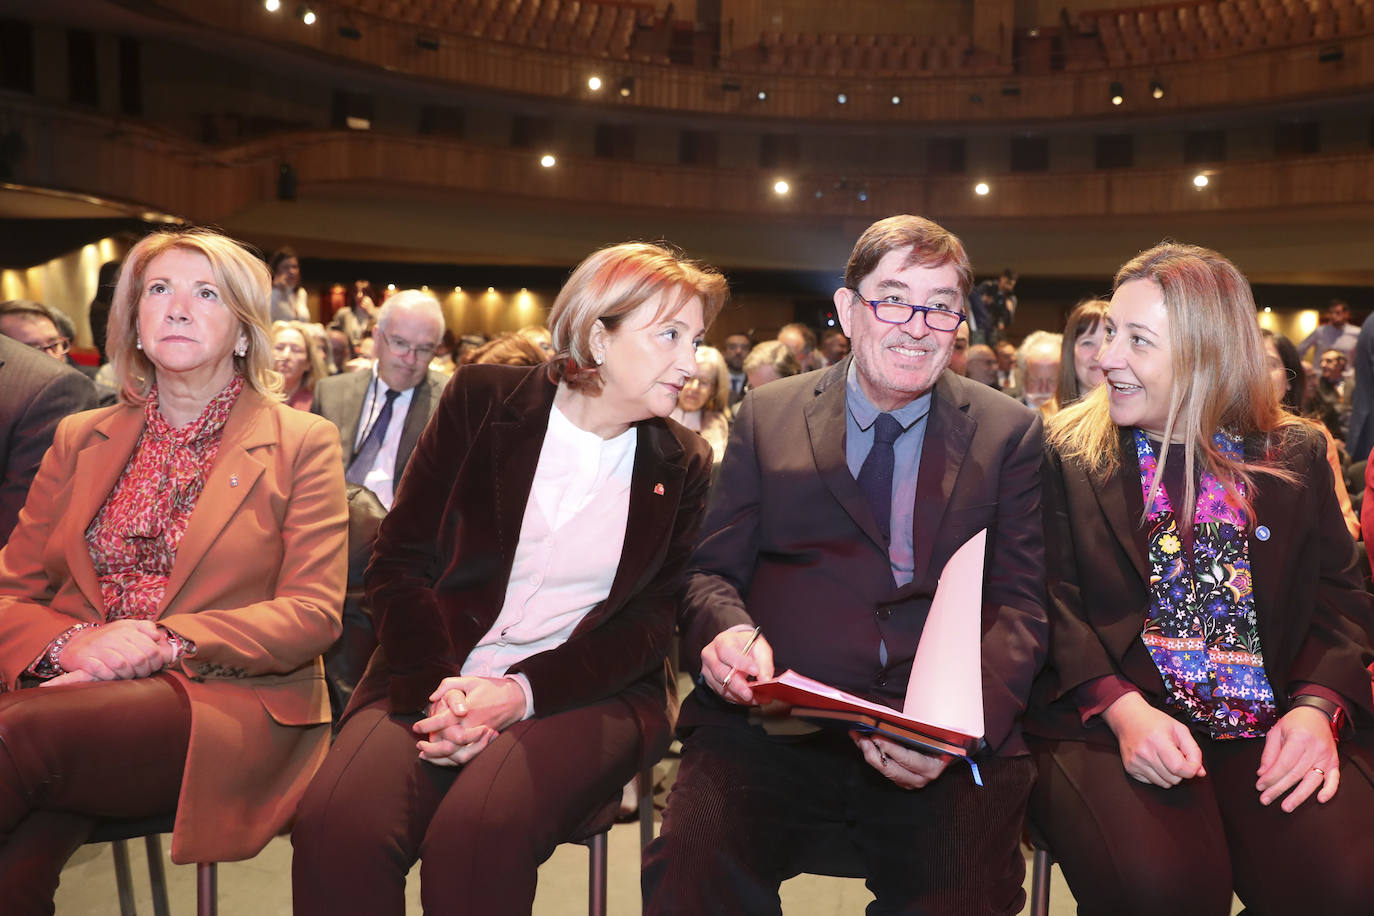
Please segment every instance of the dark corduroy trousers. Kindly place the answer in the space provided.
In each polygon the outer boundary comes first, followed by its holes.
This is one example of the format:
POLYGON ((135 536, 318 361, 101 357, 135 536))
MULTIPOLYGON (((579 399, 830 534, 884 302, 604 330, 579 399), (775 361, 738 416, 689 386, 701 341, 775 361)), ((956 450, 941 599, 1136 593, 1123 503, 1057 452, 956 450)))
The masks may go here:
POLYGON ((643 874, 645 914, 780 913, 778 884, 804 870, 836 868, 843 874, 857 865, 875 896, 869 914, 1016 914, 1023 907, 1024 856, 1017 847, 1034 770, 1028 756, 980 760, 984 787, 975 786, 968 766, 953 762, 935 782, 919 790, 902 790, 867 764, 846 734, 829 732, 797 739, 770 737, 754 729, 704 725, 689 735, 660 836, 648 849, 643 874))

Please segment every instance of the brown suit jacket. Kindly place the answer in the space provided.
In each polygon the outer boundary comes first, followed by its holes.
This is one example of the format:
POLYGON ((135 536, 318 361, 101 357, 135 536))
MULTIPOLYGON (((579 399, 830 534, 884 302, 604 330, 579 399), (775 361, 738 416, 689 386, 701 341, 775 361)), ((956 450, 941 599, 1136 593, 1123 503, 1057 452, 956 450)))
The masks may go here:
MULTIPOLYGON (((1164 683, 1140 638, 1150 599, 1146 531, 1140 522, 1143 501, 1131 430, 1121 430, 1121 464, 1112 475, 1097 474, 1048 450, 1042 475, 1051 631, 1051 657, 1037 680, 1025 721, 1026 733, 1044 738, 1080 740, 1115 746, 1115 738, 1098 716, 1085 728, 1073 694, 1076 687, 1105 675, 1117 675, 1133 683, 1154 706, 1163 708, 1164 683)), ((1255 609, 1266 673, 1283 713, 1295 684, 1312 682, 1342 695, 1356 729, 1356 744, 1370 745, 1374 713, 1369 666, 1374 660, 1370 637, 1374 629, 1374 608, 1356 570, 1354 549, 1337 504, 1322 436, 1304 431, 1274 453, 1277 460, 1293 469, 1298 484, 1260 476, 1252 494, 1258 525, 1268 529, 1267 540, 1249 534, 1255 609)), ((1372 757, 1359 755, 1368 772, 1372 757)), ((1247 442, 1247 451, 1253 457, 1257 449, 1247 442)))
MULTIPOLYGON (((330 715, 320 656, 338 635, 345 574, 347 513, 337 433, 329 422, 269 401, 245 388, 228 416, 220 449, 178 549, 158 622, 196 643, 197 653, 171 672, 184 686, 192 711, 191 735, 173 836, 172 857, 177 863, 249 858, 287 826, 300 796, 327 750, 330 715)), ((83 534, 131 457, 145 425, 141 408, 114 406, 64 419, 34 482, 21 522, 0 558, 0 685, 10 689, 53 639, 76 623, 104 621, 103 599, 83 534)))
MULTIPOLYGON (((556 389, 543 367, 484 366, 459 367, 415 450, 392 508, 381 527, 366 582, 380 644, 344 715, 387 698, 393 714, 418 713, 443 678, 455 674, 500 613, 556 389)), ((683 573, 704 510, 712 459, 705 441, 672 421, 650 419, 639 423, 624 548, 609 595, 584 618, 565 644, 528 658, 511 668, 530 679, 536 716, 545 716, 619 694, 634 708, 642 727, 646 755, 666 742, 675 696, 664 670, 683 573)))

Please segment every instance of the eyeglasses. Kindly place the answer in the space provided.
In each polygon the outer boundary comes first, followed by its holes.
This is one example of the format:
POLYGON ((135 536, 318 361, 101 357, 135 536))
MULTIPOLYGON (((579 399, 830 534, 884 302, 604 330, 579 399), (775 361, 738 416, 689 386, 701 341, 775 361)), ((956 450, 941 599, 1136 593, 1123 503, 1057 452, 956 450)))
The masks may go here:
POLYGON ((46 343, 40 344, 32 344, 34 348, 44 352, 53 357, 62 357, 66 355, 70 348, 70 341, 65 338, 57 338, 46 343))
POLYGON ((918 312, 922 313, 925 324, 931 330, 945 332, 954 332, 967 317, 961 313, 940 306, 921 306, 890 300, 867 300, 856 290, 850 290, 871 309, 878 320, 885 323, 897 325, 908 323, 918 312))
POLYGON ((422 345, 414 344, 403 339, 390 335, 379 327, 374 330, 398 356, 404 357, 414 353, 417 357, 428 360, 433 357, 437 349, 437 344, 422 345))

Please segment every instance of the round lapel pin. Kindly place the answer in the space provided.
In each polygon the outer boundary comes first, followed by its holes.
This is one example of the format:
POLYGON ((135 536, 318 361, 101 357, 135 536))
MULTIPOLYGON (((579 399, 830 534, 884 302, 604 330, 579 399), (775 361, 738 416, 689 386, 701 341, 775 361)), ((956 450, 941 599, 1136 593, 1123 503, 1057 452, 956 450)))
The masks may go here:
POLYGON ((1261 541, 1269 541, 1271 534, 1270 529, 1262 525, 1256 528, 1255 533, 1256 538, 1261 541))

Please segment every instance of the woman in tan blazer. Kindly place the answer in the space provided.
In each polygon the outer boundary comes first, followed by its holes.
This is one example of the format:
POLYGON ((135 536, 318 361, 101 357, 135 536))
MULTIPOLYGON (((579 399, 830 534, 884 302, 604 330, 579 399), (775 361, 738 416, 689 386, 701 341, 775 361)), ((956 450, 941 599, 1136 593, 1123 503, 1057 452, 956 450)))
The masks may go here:
POLYGON ((206 231, 150 235, 129 252, 112 307, 109 342, 123 403, 65 419, 40 469, 14 534, 0 556, 0 897, 7 913, 49 913, 61 865, 99 819, 176 814, 171 856, 177 863, 249 858, 287 825, 300 795, 327 750, 329 709, 319 656, 338 634, 345 575, 346 504, 337 433, 326 420, 280 405, 267 325, 268 275, 264 265, 234 242, 206 231))

